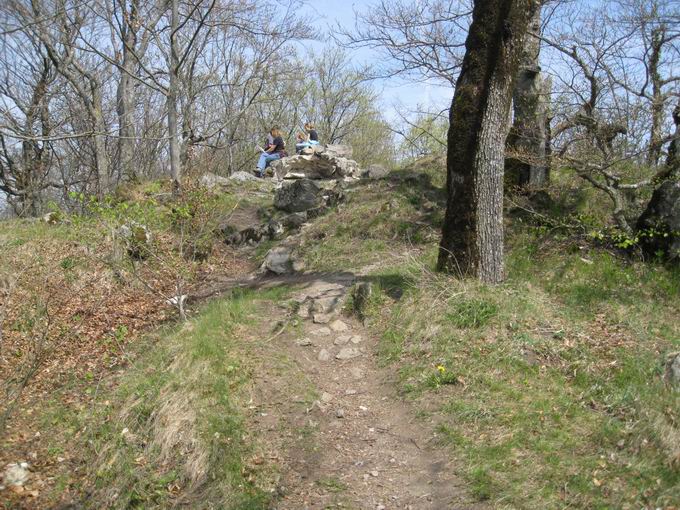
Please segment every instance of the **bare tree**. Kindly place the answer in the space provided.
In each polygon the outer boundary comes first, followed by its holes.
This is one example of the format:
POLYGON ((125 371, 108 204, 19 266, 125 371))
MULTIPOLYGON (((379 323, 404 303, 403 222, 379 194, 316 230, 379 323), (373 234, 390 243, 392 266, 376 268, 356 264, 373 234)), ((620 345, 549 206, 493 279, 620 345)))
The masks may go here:
POLYGON ((9 199, 9 203, 17 214, 35 216, 40 214, 43 200, 43 191, 51 185, 49 178, 50 160, 52 152, 51 143, 40 138, 49 138, 51 133, 50 102, 55 76, 54 69, 49 60, 41 56, 31 41, 23 37, 18 37, 4 46, 0 60, 3 69, 0 81, 0 94, 5 100, 0 116, 4 128, 21 137, 17 146, 14 139, 9 139, 0 131, 0 188, 9 199))
POLYGON ((373 6, 370 11, 355 14, 357 22, 352 32, 338 27, 337 34, 342 43, 354 48, 370 48, 379 52, 382 57, 374 75, 376 77, 385 77, 401 75, 424 79, 435 78, 454 85, 463 60, 465 49, 465 37, 470 23, 471 5, 470 1, 434 0, 426 0, 415 2, 395 1, 383 1, 373 6))

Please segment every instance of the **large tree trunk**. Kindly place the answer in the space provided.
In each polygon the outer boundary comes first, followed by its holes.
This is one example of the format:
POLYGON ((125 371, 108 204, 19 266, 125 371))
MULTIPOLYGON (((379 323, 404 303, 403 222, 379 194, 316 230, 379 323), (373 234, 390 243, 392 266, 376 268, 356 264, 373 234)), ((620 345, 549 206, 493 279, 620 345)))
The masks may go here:
POLYGON ((668 150, 668 155, 664 169, 656 174, 654 181, 660 183, 654 192, 645 210, 638 220, 636 226, 641 245, 645 253, 649 256, 661 256, 680 264, 680 101, 673 112, 673 117, 675 125, 675 133, 668 150))
POLYGON ((466 42, 466 52, 451 107, 447 157, 447 207, 440 246, 438 265, 439 270, 456 271, 463 276, 474 276, 485 282, 494 283, 501 282, 504 276, 503 257, 503 172, 505 141, 508 130, 508 116, 514 77, 529 23, 539 5, 538 0, 477 0, 474 4, 472 24, 466 42))
MULTIPOLYGON (((541 186, 548 182, 548 170, 546 154, 546 148, 548 144, 548 114, 550 87, 550 80, 543 78, 539 64, 540 42, 539 37, 529 34, 525 39, 523 50, 521 54, 518 73, 513 93, 514 121, 506 143, 509 153, 505 163, 506 179, 510 184, 521 186, 541 186)), ((540 34, 540 9, 537 9, 531 21, 529 30, 533 34, 540 34)))

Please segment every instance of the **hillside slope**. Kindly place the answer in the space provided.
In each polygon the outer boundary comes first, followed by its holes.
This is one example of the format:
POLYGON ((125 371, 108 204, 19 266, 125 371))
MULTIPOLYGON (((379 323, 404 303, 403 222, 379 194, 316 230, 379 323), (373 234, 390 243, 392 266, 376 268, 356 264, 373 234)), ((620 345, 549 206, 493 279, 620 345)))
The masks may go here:
MULTIPOLYGON (((581 202, 566 200, 574 191, 547 190, 553 203, 536 214, 530 202, 508 203, 508 282, 491 288, 433 272, 443 204, 439 166, 431 162, 391 173, 387 179, 359 181, 343 190, 344 201, 292 232, 236 248, 225 248, 219 240, 186 280, 190 295, 218 296, 205 303, 189 302, 189 321, 125 339, 124 354, 111 370, 100 364, 54 390, 48 405, 20 405, 3 444, 3 462, 26 460, 33 465, 25 493, 12 493, 4 506, 81 505, 88 507, 204 508, 672 508, 680 503, 680 394, 663 382, 665 356, 680 347, 680 325, 677 320, 680 286, 679 271, 633 261, 594 243, 563 219, 596 213, 581 202), (290 276, 248 278, 270 247, 281 244, 291 247, 299 272, 290 276), (338 305, 326 311, 323 298, 339 296, 338 305)), ((216 194, 222 216, 264 223, 275 217, 269 188, 237 187, 216 194)), ((69 225, 5 229, 2 239, 7 246, 60 238, 78 247, 69 225)), ((104 350, 103 335, 92 333, 96 347, 110 353, 119 333, 104 350)), ((173 226, 159 226, 162 236, 178 236, 173 226)), ((172 312, 158 295, 153 308, 172 312)), ((135 266, 152 272, 153 259, 135 266)), ((94 350, 89 357, 101 361, 107 354, 94 350)))

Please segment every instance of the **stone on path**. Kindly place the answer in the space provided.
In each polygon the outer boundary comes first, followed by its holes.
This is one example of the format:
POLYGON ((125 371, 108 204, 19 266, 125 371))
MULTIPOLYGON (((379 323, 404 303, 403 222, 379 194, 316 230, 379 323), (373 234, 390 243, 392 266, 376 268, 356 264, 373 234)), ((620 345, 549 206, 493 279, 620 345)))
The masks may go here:
POLYGON ((319 353, 318 356, 318 360, 324 362, 326 362, 330 360, 330 354, 326 349, 322 349, 319 353))
POLYGON ((347 344, 350 340, 352 337, 349 335, 342 335, 338 337, 334 340, 334 345, 338 346, 347 344))
POLYGON ((288 274, 294 271, 292 255, 292 249, 285 247, 275 247, 268 252, 262 265, 263 270, 272 272, 276 274, 288 274))
POLYGON ((350 374, 354 380, 358 380, 363 378, 364 376, 364 372, 361 368, 357 367, 351 367, 350 370, 350 374))
POLYGON ((312 345, 312 341, 308 338, 297 339, 296 344, 299 346, 310 346, 312 345))
POLYGON ((331 334, 331 330, 327 327, 322 327, 311 332, 311 333, 317 336, 327 336, 331 334))
POLYGON ((361 353, 358 349, 354 348, 343 348, 335 357, 339 360, 347 360, 355 358, 361 355, 361 353))
POLYGON ((347 324, 342 321, 338 319, 338 320, 333 321, 329 326, 332 331, 339 332, 346 331, 350 328, 347 324))
POLYGON ((313 315, 313 322, 319 324, 328 324, 331 320, 333 318, 333 314, 323 313, 316 313, 314 314, 313 315))
POLYGON ((363 341, 363 337, 359 335, 352 335, 350 339, 351 343, 355 344, 355 345, 360 343, 363 341))

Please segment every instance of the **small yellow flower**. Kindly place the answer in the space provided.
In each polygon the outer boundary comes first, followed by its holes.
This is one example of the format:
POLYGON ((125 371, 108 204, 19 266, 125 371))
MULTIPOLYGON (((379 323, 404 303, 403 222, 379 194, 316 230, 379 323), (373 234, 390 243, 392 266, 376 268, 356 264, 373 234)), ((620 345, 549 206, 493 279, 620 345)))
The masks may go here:
POLYGON ((446 370, 446 368, 444 366, 440 365, 439 364, 436 368, 442 375, 446 370))

